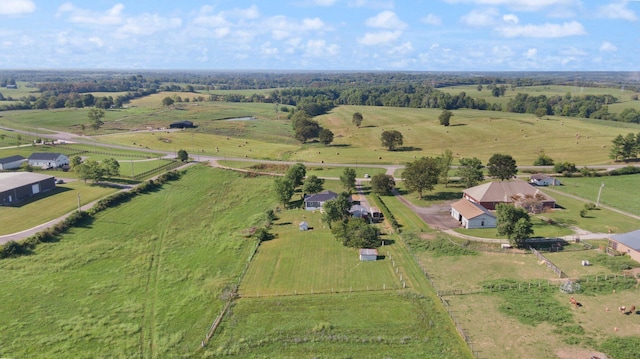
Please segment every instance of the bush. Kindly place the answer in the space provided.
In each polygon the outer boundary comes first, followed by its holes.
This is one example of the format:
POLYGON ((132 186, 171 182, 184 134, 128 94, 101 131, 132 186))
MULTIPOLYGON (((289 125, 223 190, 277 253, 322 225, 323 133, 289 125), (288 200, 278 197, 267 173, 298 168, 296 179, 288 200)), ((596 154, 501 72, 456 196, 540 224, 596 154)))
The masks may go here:
POLYGON ((581 209, 580 212, 580 217, 585 218, 587 217, 588 211, 587 209, 581 209))
POLYGON ((620 168, 616 169, 609 172, 609 175, 613 176, 622 175, 627 175, 640 173, 640 167, 630 166, 620 168))
POLYGON ((431 252, 435 257, 444 256, 478 255, 477 251, 467 248, 452 242, 445 237, 440 235, 435 239, 425 239, 419 238, 415 233, 402 233, 402 238, 412 251, 420 252, 425 251, 431 252))

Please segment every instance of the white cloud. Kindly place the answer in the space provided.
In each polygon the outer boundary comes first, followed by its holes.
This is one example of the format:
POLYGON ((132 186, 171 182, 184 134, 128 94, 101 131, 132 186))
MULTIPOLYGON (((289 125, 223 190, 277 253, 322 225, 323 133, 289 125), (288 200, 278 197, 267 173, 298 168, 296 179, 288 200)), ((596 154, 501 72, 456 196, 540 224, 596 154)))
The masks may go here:
POLYGON ((315 31, 319 31, 332 30, 321 19, 317 18, 310 19, 308 18, 304 19, 300 22, 293 20, 281 15, 279 15, 266 20, 264 24, 259 27, 270 31, 274 39, 281 40, 289 37, 298 35, 301 33, 305 33, 315 31))
POLYGON ((55 16, 61 16, 62 14, 69 13, 69 22, 94 25, 118 25, 124 23, 124 16, 122 12, 125 8, 123 4, 119 3, 115 5, 111 8, 104 12, 98 12, 90 10, 77 8, 72 3, 65 3, 59 7, 58 12, 55 16))
POLYGON ((426 24, 431 25, 438 26, 442 24, 442 20, 440 17, 433 14, 428 14, 427 16, 422 18, 421 21, 426 24))
POLYGON ((637 17, 634 11, 627 8, 628 1, 618 1, 620 2, 613 3, 603 6, 599 8, 597 13, 601 16, 606 18, 617 19, 621 19, 629 21, 636 21, 637 17))
POLYGON ((144 14, 136 18, 128 18, 123 26, 120 27, 117 31, 118 37, 125 37, 129 35, 151 35, 160 31, 178 28, 182 25, 182 20, 178 18, 164 18, 157 15, 148 14, 144 14))
POLYGON ((3 0, 0 3, 0 15, 20 15, 34 12, 36 8, 35 3, 31 0, 3 0))
POLYGON ((538 52, 539 51, 535 48, 531 48, 527 50, 524 55, 527 59, 532 59, 536 57, 538 52))
POLYGON ((366 46, 371 46, 387 44, 396 40, 402 35, 402 31, 380 31, 382 32, 370 33, 366 33, 362 38, 358 39, 359 43, 366 46))
POLYGON ((492 51, 493 55, 499 58, 508 58, 513 56, 514 54, 513 50, 508 46, 504 45, 500 45, 502 46, 497 46, 493 47, 492 51))
POLYGON ((397 29, 397 30, 406 28, 407 24, 401 20, 399 18, 396 13, 392 11, 387 10, 381 12, 377 15, 366 20, 366 25, 370 27, 376 28, 387 29, 397 29))
POLYGON ((467 14, 461 17, 461 22, 467 25, 472 26, 480 27, 481 26, 491 26, 496 24, 496 18, 499 14, 497 10, 493 9, 487 9, 485 10, 474 10, 467 14))
POLYGON ((328 45, 325 40, 308 40, 305 46, 305 56, 318 57, 329 57, 338 55, 339 51, 339 46, 334 44, 328 45))
POLYGON ((348 4, 349 7, 362 7, 374 9, 394 9, 394 0, 351 0, 348 4))
POLYGON ((617 47, 613 44, 607 41, 606 41, 602 43, 599 49, 602 52, 615 52, 617 51, 617 47))
POLYGON ((278 55, 279 51, 278 48, 272 47, 272 46, 271 42, 265 42, 261 47, 261 53, 265 55, 271 56, 278 55))
POLYGON ((95 37, 91 37, 88 39, 90 43, 94 44, 98 47, 102 47, 104 46, 104 42, 101 38, 97 37, 93 36, 95 37))
POLYGON ((563 48, 558 52, 562 55, 574 57, 577 56, 585 56, 589 54, 585 51, 581 49, 571 46, 563 48))
POLYGON ((580 35, 584 35, 587 33, 583 25, 575 20, 570 22, 566 22, 562 24, 551 24, 547 23, 542 25, 536 25, 528 24, 530 25, 507 26, 498 27, 496 30, 499 34, 505 37, 520 37, 543 38, 555 38, 580 35))
POLYGON ((506 14, 504 15, 503 16, 503 21, 507 23, 517 24, 519 23, 519 19, 516 15, 512 14, 506 14))
POLYGON ((412 52, 414 49, 411 43, 412 42, 406 42, 392 49, 391 48, 390 54, 395 55, 399 55, 403 56, 408 54, 412 52))
POLYGON ((547 8, 560 6, 565 7, 578 5, 580 0, 445 0, 450 3, 469 3, 478 5, 501 6, 505 6, 514 9, 524 11, 538 11, 547 8))
POLYGON ((313 3, 319 6, 331 6, 335 4, 337 0, 314 0, 313 3))

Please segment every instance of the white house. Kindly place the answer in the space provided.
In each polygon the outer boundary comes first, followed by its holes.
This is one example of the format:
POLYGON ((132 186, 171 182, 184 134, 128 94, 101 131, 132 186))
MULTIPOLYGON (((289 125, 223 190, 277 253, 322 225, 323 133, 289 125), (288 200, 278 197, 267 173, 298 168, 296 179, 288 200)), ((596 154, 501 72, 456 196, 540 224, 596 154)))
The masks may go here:
POLYGON ((539 186, 557 186, 561 185, 560 181, 554 177, 546 175, 546 174, 539 173, 531 176, 529 182, 534 185, 539 186))
POLYGON ((311 210, 309 211, 317 210, 321 209, 325 202, 331 200, 336 199, 338 195, 334 192, 326 190, 316 194, 309 195, 304 198, 304 206, 305 210, 311 210))
POLYGON ((29 164, 34 167, 39 167, 44 169, 57 168, 64 166, 69 164, 69 159, 66 155, 58 153, 33 153, 28 159, 29 164))
POLYGON ((451 209, 451 216, 460 222, 463 227, 467 229, 482 228, 495 228, 497 225, 495 216, 480 204, 471 202, 466 199, 462 199, 452 204, 451 209))
POLYGON ((378 253, 378 249, 360 249, 359 252, 359 257, 361 261, 373 261, 377 260, 378 253))
POLYGON ((14 155, 16 156, 12 156, 4 158, 0 158, 0 170, 5 170, 18 169, 26 160, 25 158, 19 155, 14 155))

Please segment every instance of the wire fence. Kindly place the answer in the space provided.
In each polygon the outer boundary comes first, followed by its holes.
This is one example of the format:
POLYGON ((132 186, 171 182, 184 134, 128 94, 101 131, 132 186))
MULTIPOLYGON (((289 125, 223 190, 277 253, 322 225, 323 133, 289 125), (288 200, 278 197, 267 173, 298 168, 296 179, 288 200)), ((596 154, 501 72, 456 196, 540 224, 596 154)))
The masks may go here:
POLYGON ((552 269, 556 275, 560 278, 566 278, 568 277, 563 271, 547 258, 543 255, 537 250, 532 247, 529 247, 530 251, 534 254, 535 254, 538 259, 546 264, 548 268, 552 269))

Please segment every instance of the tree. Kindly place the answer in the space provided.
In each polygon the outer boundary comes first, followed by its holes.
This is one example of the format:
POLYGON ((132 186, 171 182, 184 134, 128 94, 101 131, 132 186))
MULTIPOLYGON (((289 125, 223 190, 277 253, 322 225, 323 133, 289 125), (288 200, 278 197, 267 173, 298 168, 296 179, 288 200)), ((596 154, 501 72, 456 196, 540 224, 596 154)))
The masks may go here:
POLYGON ((475 157, 471 158, 464 158, 460 159, 460 165, 458 169, 458 175, 462 183, 468 188, 476 186, 478 183, 484 179, 483 170, 482 172, 483 167, 484 167, 479 159, 475 157))
POLYGON ((395 181, 393 176, 382 173, 377 174, 373 175, 370 182, 372 191, 375 193, 383 195, 390 194, 395 187, 395 181))
POLYGON ((490 176, 500 178, 498 179, 504 180, 509 179, 516 175, 518 170, 517 171, 516 161, 509 155, 499 154, 495 153, 489 160, 487 165, 488 171, 490 176))
POLYGON ((322 128, 321 128, 318 135, 318 139, 322 144, 327 145, 333 142, 334 136, 333 132, 328 129, 322 128))
POLYGON ((283 177, 279 177, 274 180, 274 193, 277 199, 282 205, 286 207, 294 193, 295 187, 293 183, 289 178, 283 177))
POLYGON ((103 160, 101 164, 105 176, 110 179, 110 178, 119 176, 120 172, 120 165, 118 161, 116 159, 112 158, 108 158, 104 160, 103 160))
POLYGON ((350 216, 349 210, 351 206, 350 199, 350 194, 346 192, 341 192, 336 199, 331 200, 324 202, 323 208, 322 221, 328 224, 329 228, 332 228, 332 223, 340 221, 346 221, 350 216))
POLYGON ((308 140, 312 138, 318 138, 321 128, 317 121, 310 119, 305 118, 299 120, 295 122, 295 128, 294 126, 295 134, 295 138, 304 144, 308 140))
POLYGON ((80 156, 76 155, 70 158, 70 165, 72 169, 73 169, 82 163, 82 159, 80 156))
POLYGON ((539 154, 538 158, 534 161, 533 165, 536 166, 550 166, 554 165, 554 160, 545 154, 542 150, 539 154))
POLYGON ((399 146, 403 145, 403 135, 399 131, 395 130, 390 130, 388 131, 383 131, 381 135, 381 140, 382 146, 387 147, 389 151, 393 151, 399 146))
POLYGON ((429 157, 423 157, 407 164, 402 174, 405 185, 412 191, 418 192, 418 197, 422 199, 423 190, 431 191, 438 182, 439 175, 441 170, 441 164, 437 159, 429 157))
POLYGON ((323 189, 324 180, 319 178, 315 175, 311 175, 305 179, 303 186, 303 192, 313 194, 321 192, 323 189))
POLYGON ((439 117, 440 124, 444 126, 449 126, 450 124, 450 120, 453 115, 453 114, 451 111, 447 110, 443 110, 439 117))
POLYGON ((554 171, 557 173, 570 174, 576 172, 577 170, 575 163, 567 162, 562 162, 554 165, 554 171))
POLYGON ((339 241, 345 246, 353 248, 369 248, 378 247, 381 243, 379 237, 379 231, 377 227, 368 225, 364 219, 360 218, 349 218, 348 220, 341 222, 336 226, 332 228, 332 232, 338 241, 339 241))
POLYGON ((168 97, 164 97, 162 101, 162 105, 166 107, 172 106, 174 104, 174 100, 171 97, 167 96, 168 97))
POLYGON ((350 193, 355 189, 356 185, 356 173, 355 169, 347 167, 345 167, 342 174, 340 177, 340 181, 343 187, 346 192, 350 193))
POLYGON ((181 149, 177 151, 177 159, 182 162, 184 162, 188 161, 189 156, 186 150, 182 149, 181 149))
POLYGON ((97 130, 105 123, 101 120, 103 119, 105 115, 105 111, 103 109, 94 107, 90 109, 89 110, 88 115, 90 126, 95 130, 97 130))
POLYGON ((355 112, 352 117, 352 123, 356 125, 359 128, 361 125, 363 121, 363 116, 361 113, 357 112, 355 112))
POLYGON ((500 203, 496 206, 497 226, 498 234, 503 235, 508 237, 511 244, 517 247, 523 247, 526 239, 530 237, 533 233, 533 231, 529 215, 523 208, 518 208, 512 205, 504 203, 500 203))
POLYGON ((295 188, 303 184, 303 181, 306 175, 306 166, 302 163, 296 163, 290 167, 285 175, 285 177, 289 179, 293 184, 295 188))
POLYGON ((477 87, 477 91, 482 91, 483 87, 482 84, 478 84, 477 87))
POLYGON ((448 186, 449 178, 449 172, 453 159, 453 153, 450 149, 445 149, 440 157, 436 158, 440 161, 441 169, 439 178, 439 182, 445 184, 445 188, 448 186))

